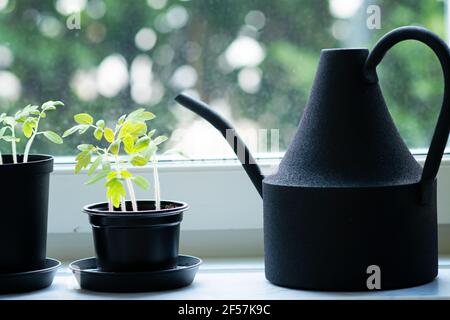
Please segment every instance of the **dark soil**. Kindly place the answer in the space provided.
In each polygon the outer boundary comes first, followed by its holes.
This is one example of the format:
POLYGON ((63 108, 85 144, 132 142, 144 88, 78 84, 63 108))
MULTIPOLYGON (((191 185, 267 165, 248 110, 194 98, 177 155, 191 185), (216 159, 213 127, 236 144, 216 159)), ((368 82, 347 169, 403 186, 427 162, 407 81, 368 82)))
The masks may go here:
MULTIPOLYGON (((159 210, 155 210, 154 202, 152 201, 146 201, 142 202, 138 202, 138 211, 132 213, 136 214, 143 213, 145 214, 152 213, 153 210, 156 214, 159 210)), ((179 208, 182 205, 175 203, 167 202, 163 201, 161 204, 161 211, 179 208)), ((94 209, 96 209, 106 213, 109 212, 107 206, 108 205, 104 203, 94 209)), ((127 211, 128 213, 132 212, 132 208, 131 204, 128 200, 126 204, 127 211)), ((122 213, 121 208, 114 208, 114 213, 120 214, 122 213)))
POLYGON ((177 208, 178 206, 174 204, 165 204, 167 205, 163 205, 162 208, 163 209, 170 209, 177 208))

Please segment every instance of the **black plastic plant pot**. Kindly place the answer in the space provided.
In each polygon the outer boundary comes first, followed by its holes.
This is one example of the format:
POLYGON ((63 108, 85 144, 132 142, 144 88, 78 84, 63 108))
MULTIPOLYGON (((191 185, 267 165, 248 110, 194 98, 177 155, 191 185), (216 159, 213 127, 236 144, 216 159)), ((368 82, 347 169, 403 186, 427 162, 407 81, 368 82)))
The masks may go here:
POLYGON ((188 210, 188 205, 184 203, 171 201, 161 201, 161 210, 155 210, 155 201, 138 201, 138 212, 131 211, 131 203, 127 202, 127 212, 118 211, 108 212, 108 203, 100 203, 87 206, 83 209, 89 216, 93 231, 93 236, 98 268, 103 271, 126 272, 161 270, 176 268, 178 258, 180 225, 182 220, 184 211, 188 210))
POLYGON ((3 163, 0 167, 0 175, 2 179, 0 186, 1 201, 0 235, 0 273, 19 272, 37 270, 45 267, 46 257, 47 222, 48 212, 49 180, 50 174, 53 170, 53 157, 45 155, 30 155, 27 163, 22 163, 22 156, 18 156, 18 163, 14 165, 11 155, 2 155, 3 163))

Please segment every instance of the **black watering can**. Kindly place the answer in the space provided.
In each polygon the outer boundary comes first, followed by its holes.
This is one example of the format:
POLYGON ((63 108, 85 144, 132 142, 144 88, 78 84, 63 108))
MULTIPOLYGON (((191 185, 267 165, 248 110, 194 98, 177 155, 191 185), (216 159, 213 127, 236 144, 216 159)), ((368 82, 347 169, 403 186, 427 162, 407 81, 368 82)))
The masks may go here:
MULTIPOLYGON (((322 51, 317 73, 310 97, 297 131, 280 164, 277 173, 264 178, 249 151, 237 134, 228 140, 236 153, 242 147, 244 152, 240 159, 244 168, 264 201, 264 234, 266 278, 274 284, 295 288, 322 290, 357 290, 402 288, 427 283, 437 277, 438 267, 437 234, 436 177, 447 141, 450 127, 449 75, 450 69, 450 51, 445 42, 428 30, 418 27, 401 27, 383 36, 370 53, 367 49, 326 49, 322 51), (378 83, 376 68, 387 51, 398 42, 411 39, 417 40, 428 45, 438 57, 444 72, 445 90, 442 108, 423 169, 416 161, 400 136, 388 111, 378 83)), ((233 127, 205 104, 181 93, 175 100, 210 122, 225 136, 233 127)))

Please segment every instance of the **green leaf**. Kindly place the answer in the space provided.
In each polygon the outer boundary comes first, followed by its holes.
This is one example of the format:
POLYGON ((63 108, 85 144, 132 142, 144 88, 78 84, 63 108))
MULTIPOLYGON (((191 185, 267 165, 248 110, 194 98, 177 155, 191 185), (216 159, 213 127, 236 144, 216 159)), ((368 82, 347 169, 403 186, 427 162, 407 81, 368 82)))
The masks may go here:
POLYGON ((89 125, 77 125, 65 131, 63 135, 63 138, 65 138, 73 134, 78 131, 79 134, 83 134, 84 133, 89 129, 89 125))
POLYGON ((46 101, 41 107, 42 111, 46 111, 55 110, 57 106, 64 106, 64 103, 60 101, 46 101))
POLYGON ((146 110, 143 108, 139 108, 141 109, 138 109, 132 112, 128 115, 127 120, 135 121, 133 120, 139 120, 140 115, 146 110))
POLYGON ((126 170, 122 170, 120 173, 121 177, 124 179, 128 179, 134 176, 130 173, 130 172, 126 170))
POLYGON ((47 139, 56 144, 63 144, 63 139, 56 133, 52 131, 46 131, 42 133, 44 134, 44 135, 47 139))
POLYGON ((118 172, 114 171, 112 171, 108 173, 107 178, 108 181, 114 179, 118 176, 118 172))
POLYGON ((131 121, 127 120, 123 125, 120 130, 119 133, 119 138, 122 139, 126 136, 130 135, 138 137, 146 133, 147 131, 147 127, 145 123, 141 122, 131 121))
POLYGON ((149 138, 152 138, 156 132, 156 129, 152 129, 154 130, 149 131, 147 135, 149 138))
POLYGON ((74 119, 78 124, 91 125, 93 124, 94 120, 92 116, 86 113, 81 113, 74 116, 74 119))
POLYGON ((14 117, 8 116, 4 118, 4 123, 9 126, 14 127, 16 125, 16 121, 14 117))
POLYGON ((86 151, 88 150, 84 151, 83 151, 77 155, 76 159, 77 163, 75 169, 75 173, 79 173, 82 169, 87 167, 90 164, 91 160, 91 156, 90 151, 86 151))
POLYGON ((99 120, 96 122, 96 126, 103 129, 105 126, 105 121, 103 120, 99 120))
POLYGON ((18 139, 13 137, 9 135, 4 135, 6 136, 2 136, 2 139, 7 142, 12 142, 14 141, 19 142, 17 141, 18 139))
POLYGON ((77 149, 81 151, 89 151, 89 152, 93 150, 94 148, 95 147, 91 144, 81 144, 77 146, 77 149))
POLYGON ((144 157, 139 155, 135 155, 137 156, 132 157, 130 161, 130 162, 133 166, 140 167, 145 166, 148 162, 148 160, 144 157))
POLYGON ((122 125, 124 122, 127 116, 126 114, 124 115, 123 115, 119 118, 118 123, 118 125, 122 125))
POLYGON ((111 144, 110 149, 111 153, 115 155, 118 155, 119 154, 121 141, 120 140, 116 140, 115 142, 111 144))
POLYGON ((151 140, 148 136, 144 136, 140 138, 136 141, 136 142, 134 146, 134 153, 140 152, 147 148, 149 145, 151 141, 151 140))
POLYGON ((148 189, 150 184, 149 184, 148 180, 141 176, 134 176, 132 179, 132 180, 136 185, 145 190, 148 189))
POLYGON ((63 133, 63 138, 65 138, 73 134, 79 130, 79 126, 75 126, 67 130, 63 133))
POLYGON ((164 136, 159 136, 153 140, 153 143, 158 146, 159 145, 164 142, 168 140, 168 137, 164 136))
POLYGON ((11 136, 3 136, 3 138, 2 139, 7 142, 20 142, 20 139, 19 138, 15 138, 11 136))
POLYGON ((36 105, 28 105, 23 109, 22 114, 28 114, 32 113, 36 111, 38 111, 39 107, 36 105))
MULTIPOLYGON (((52 106, 49 106, 44 109, 43 110, 41 114, 44 114, 44 111, 51 111, 56 110, 56 107, 52 106)), ((36 112, 31 113, 36 115, 36 112)))
POLYGON ((103 136, 103 130, 99 128, 95 130, 94 132, 94 136, 99 142, 102 138, 103 136))
POLYGON ((97 158, 92 164, 89 169, 87 173, 88 176, 91 176, 99 166, 102 162, 103 160, 101 156, 98 156, 97 158))
MULTIPOLYGON (((105 187, 110 188, 118 187, 119 185, 119 184, 123 186, 121 180, 115 177, 114 177, 110 179, 108 177, 108 181, 105 183, 105 187)), ((113 171, 114 172, 110 172, 108 176, 112 173, 115 172, 117 177, 117 172, 113 171)))
POLYGON ((16 120, 22 118, 20 117, 24 117, 23 116, 24 111, 22 110, 20 110, 16 112, 14 116, 14 117, 16 120))
POLYGON ((30 115, 39 115, 39 113, 40 113, 38 109, 40 107, 33 105, 27 105, 23 110, 19 110, 15 115, 15 119, 20 123, 24 123, 30 115))
POLYGON ((89 125, 83 125, 83 128, 80 129, 79 132, 80 135, 85 133, 90 127, 89 125))
POLYGON ((115 139, 114 131, 113 130, 109 128, 105 128, 104 131, 104 135, 107 142, 112 143, 115 139))
POLYGON ((143 122, 151 120, 157 117, 151 112, 147 111, 143 108, 141 108, 134 111, 128 115, 127 120, 136 121, 141 121, 143 122))
POLYGON ((156 115, 151 112, 147 111, 146 111, 142 113, 140 118, 144 121, 154 120, 152 119, 156 118, 156 115))
POLYGON ((115 208, 119 208, 120 206, 120 197, 113 197, 108 195, 109 194, 107 190, 107 196, 112 201, 113 205, 115 208))
POLYGON ((85 183, 86 185, 90 185, 94 184, 99 181, 106 178, 108 174, 108 171, 104 171, 102 170, 96 175, 85 183))
POLYGON ((120 199, 125 197, 126 193, 125 187, 123 186, 122 182, 118 179, 112 179, 105 184, 106 189, 107 187, 107 191, 106 195, 109 200, 110 198, 113 203, 114 207, 118 208, 120 205, 120 199))
POLYGON ((134 152, 134 140, 132 135, 128 134, 123 138, 124 149, 127 154, 133 154, 134 152))
POLYGON ((35 123, 32 121, 25 121, 25 122, 22 127, 22 130, 24 134, 27 138, 30 138, 32 136, 33 132, 33 128, 35 127, 35 123))

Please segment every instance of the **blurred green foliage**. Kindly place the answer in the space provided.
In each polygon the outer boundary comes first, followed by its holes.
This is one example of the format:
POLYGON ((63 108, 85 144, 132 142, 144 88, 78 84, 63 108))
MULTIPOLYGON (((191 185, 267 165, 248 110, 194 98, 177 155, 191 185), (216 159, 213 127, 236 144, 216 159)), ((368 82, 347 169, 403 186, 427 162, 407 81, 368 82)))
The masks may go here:
MULTIPOLYGON (((61 133, 73 123, 72 115, 85 110, 99 118, 113 119, 140 106, 132 98, 129 85, 112 98, 100 95, 91 101, 82 101, 70 85, 77 70, 96 69, 107 56, 120 53, 130 67, 137 55, 146 54, 154 61, 168 59, 169 63, 153 63, 153 75, 164 87, 164 95, 155 105, 148 105, 148 109, 159 117, 154 121, 163 134, 170 135, 170 131, 177 128, 176 106, 171 99, 181 90, 171 83, 171 78, 180 66, 189 65, 195 69, 198 79, 194 88, 204 100, 224 99, 231 105, 233 118, 251 118, 262 128, 280 128, 281 149, 287 146, 298 123, 312 84, 321 48, 357 46, 370 47, 385 33, 396 27, 404 25, 423 25, 445 38, 444 2, 435 0, 362 1, 362 5, 352 17, 344 19, 334 16, 328 0, 193 0, 189 1, 171 0, 156 2, 165 5, 157 9, 151 7, 146 0, 121 1, 115 0, 87 0, 88 5, 99 5, 106 10, 102 16, 93 18, 86 8, 81 13, 81 30, 69 30, 66 26, 67 17, 57 10, 57 1, 10 0, 7 7, 0 12, 0 44, 10 49, 14 58, 13 64, 1 67, 17 76, 22 86, 21 96, 17 101, 1 100, 0 111, 13 111, 28 104, 50 99, 63 100, 66 106, 62 112, 49 116, 52 130, 61 133), (258 67, 262 73, 261 88, 253 94, 243 91, 238 82, 239 69, 223 70, 219 62, 225 51, 241 33, 257 40, 265 50, 266 57, 258 67), (160 24, 165 15, 176 6, 184 8, 188 14, 188 22, 180 28, 165 29, 160 24), (135 36, 143 27, 152 28, 157 34, 156 44, 151 50, 143 51, 135 45, 135 36), (378 4, 381 9, 381 30, 369 30, 366 26, 366 9, 369 4, 378 4), (264 13, 264 26, 258 30, 245 25, 250 10, 264 13), (51 36, 42 31, 45 26, 51 30, 58 30, 51 36), (199 53, 192 55, 193 44, 199 53)), ((401 134, 411 148, 427 147, 433 131, 442 97, 442 74, 437 60, 429 49, 419 43, 410 42, 397 45, 385 58, 380 69, 381 84, 388 105, 401 134)), ((58 155, 72 155, 80 138, 73 136, 61 148, 41 141, 35 144, 33 151, 58 155)))

